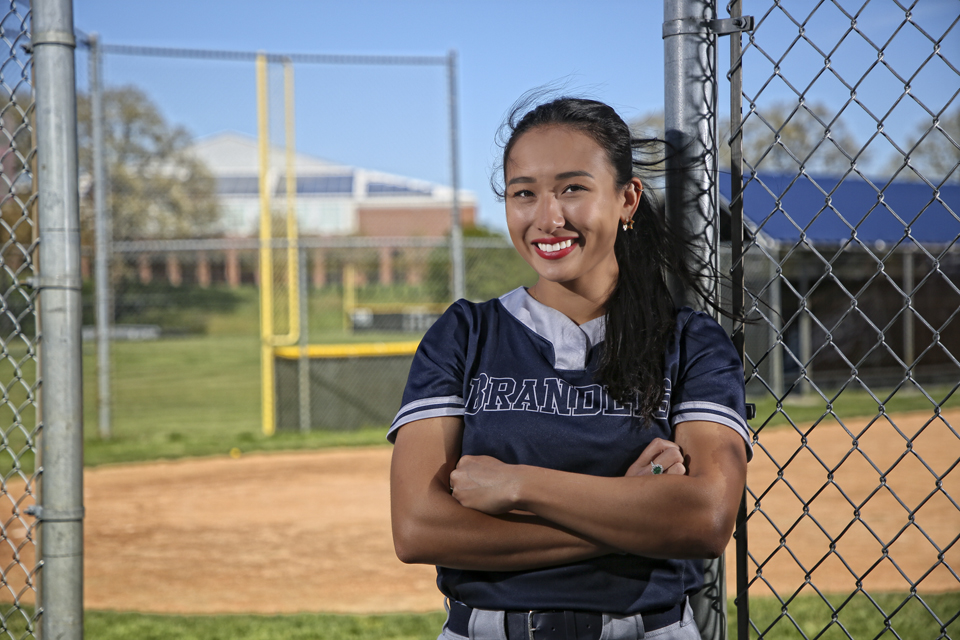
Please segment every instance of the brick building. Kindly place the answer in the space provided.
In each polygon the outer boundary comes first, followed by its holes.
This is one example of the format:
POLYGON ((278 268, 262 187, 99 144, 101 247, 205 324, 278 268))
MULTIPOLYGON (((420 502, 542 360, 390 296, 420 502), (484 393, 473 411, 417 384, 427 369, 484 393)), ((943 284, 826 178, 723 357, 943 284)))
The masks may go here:
MULTIPOLYGON (((335 163, 299 152, 295 157, 296 207, 300 237, 439 238, 449 235, 451 224, 452 188, 424 181, 335 163)), ((224 249, 192 247, 197 243, 182 242, 183 250, 156 250, 143 247, 130 264, 140 282, 165 281, 171 284, 194 283, 204 286, 220 281, 233 286, 257 280, 255 244, 259 234, 260 212, 259 179, 260 165, 257 139, 231 131, 197 140, 192 151, 215 176, 222 218, 215 234, 224 240, 205 244, 228 244, 224 249)), ((427 266, 418 255, 383 246, 376 251, 375 263, 357 271, 358 284, 373 282, 385 284, 401 281, 420 283, 427 266)), ((345 260, 341 253, 313 248, 309 259, 312 286, 320 286, 341 280, 345 260)), ((267 176, 271 197, 278 211, 284 208, 286 184, 284 151, 272 148, 267 176)), ((459 191, 460 219, 465 228, 474 225, 476 213, 476 197, 471 191, 459 191)), ((84 272, 89 273, 89 259, 84 260, 84 272)))
MULTIPOLYGON (((452 191, 450 187, 390 174, 342 165, 300 153, 295 156, 298 219, 301 236, 405 236, 436 237, 449 234, 452 191)), ((193 150, 216 177, 223 214, 220 232, 226 237, 252 237, 257 236, 260 212, 259 193, 259 158, 257 140, 240 134, 227 132, 196 141, 193 150)), ((271 153, 271 166, 281 168, 268 171, 271 194, 282 200, 286 191, 286 178, 281 169, 286 165, 282 150, 274 149, 271 153)), ((474 225, 477 199, 472 192, 460 190, 459 199, 462 225, 474 225)))

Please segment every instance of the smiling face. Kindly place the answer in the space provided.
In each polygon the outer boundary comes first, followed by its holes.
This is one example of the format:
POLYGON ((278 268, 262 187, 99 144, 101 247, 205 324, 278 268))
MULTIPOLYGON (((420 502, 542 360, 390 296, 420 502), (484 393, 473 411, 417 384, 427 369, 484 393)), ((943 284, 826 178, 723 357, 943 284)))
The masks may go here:
POLYGON ((504 165, 506 218, 511 238, 517 250, 540 276, 536 287, 536 297, 543 302, 560 287, 594 301, 604 301, 614 287, 619 271, 613 248, 619 226, 631 218, 637 206, 641 190, 640 182, 635 178, 622 187, 617 185, 613 168, 605 151, 587 134, 563 125, 546 125, 527 131, 516 140, 504 165))

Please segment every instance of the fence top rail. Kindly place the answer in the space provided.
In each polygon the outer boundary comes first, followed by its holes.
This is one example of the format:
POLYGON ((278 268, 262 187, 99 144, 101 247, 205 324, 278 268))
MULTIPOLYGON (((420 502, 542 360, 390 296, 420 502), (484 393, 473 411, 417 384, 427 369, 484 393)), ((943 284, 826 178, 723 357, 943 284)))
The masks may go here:
MULTIPOLYGON (((168 239, 115 241, 112 246, 113 253, 152 253, 238 250, 254 250, 262 247, 258 238, 208 238, 206 239, 168 239)), ((449 238, 399 237, 302 237, 295 241, 299 247, 308 248, 444 248, 449 246, 449 238)), ((464 238, 464 247, 470 249, 499 249, 512 248, 512 244, 507 238, 464 238)), ((289 241, 283 237, 271 240, 269 244, 272 248, 287 248, 289 241)))
MULTIPOLYGON (((446 66, 449 62, 449 56, 425 55, 314 54, 306 53, 272 53, 252 51, 143 46, 116 44, 100 44, 100 50, 106 54, 137 56, 206 59, 229 61, 255 61, 261 54, 269 62, 282 63, 360 65, 416 66, 446 66)), ((81 38, 80 43, 89 47, 89 38, 81 38)))

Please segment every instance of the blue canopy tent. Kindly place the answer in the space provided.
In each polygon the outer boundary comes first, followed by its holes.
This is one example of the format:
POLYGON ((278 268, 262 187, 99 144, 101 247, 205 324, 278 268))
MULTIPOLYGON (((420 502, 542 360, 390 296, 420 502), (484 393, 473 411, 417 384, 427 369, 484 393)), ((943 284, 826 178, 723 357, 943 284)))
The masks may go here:
MULTIPOLYGON (((920 182, 873 182, 856 174, 844 177, 758 174, 745 178, 744 223, 748 243, 745 258, 746 288, 758 305, 754 315, 765 317, 769 335, 759 335, 748 355, 777 395, 793 384, 807 391, 809 379, 816 385, 836 386, 861 378, 898 385, 908 368, 912 376, 939 380, 960 378, 960 331, 953 327, 954 312, 960 305, 960 184, 933 186, 920 182)), ((731 199, 729 176, 719 182, 723 205, 731 199)), ((753 330, 762 334, 763 324, 753 330)))
MULTIPOLYGON (((845 243, 857 239, 865 243, 895 244, 909 237, 926 245, 953 244, 960 238, 960 184, 943 185, 937 188, 920 182, 871 183, 857 175, 845 177, 757 174, 745 180, 744 213, 748 226, 781 243, 795 243, 803 238, 814 243, 845 243)), ((720 181, 720 192, 728 201, 731 196, 730 178, 720 181)))

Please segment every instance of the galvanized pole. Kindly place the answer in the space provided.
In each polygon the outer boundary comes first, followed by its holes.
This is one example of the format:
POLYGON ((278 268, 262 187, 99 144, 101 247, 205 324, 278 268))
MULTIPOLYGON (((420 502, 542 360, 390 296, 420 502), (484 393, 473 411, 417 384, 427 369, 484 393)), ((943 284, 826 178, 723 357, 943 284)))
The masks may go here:
POLYGON ((465 273, 463 239, 459 200, 458 126, 457 79, 457 54, 456 50, 450 50, 447 57, 449 104, 452 197, 451 212, 450 250, 451 254, 451 293, 454 301, 465 297, 465 273))
POLYGON ((110 270, 112 238, 112 221, 107 212, 105 192, 106 174, 104 164, 102 83, 101 79, 102 65, 102 55, 98 34, 89 35, 89 86, 91 106, 92 134, 93 192, 95 215, 95 291, 98 391, 98 431, 101 439, 108 439, 112 436, 111 423, 111 378, 110 359, 111 297, 110 270))
POLYGON ((72 0, 34 0, 32 4, 32 37, 36 114, 37 176, 41 251, 39 265, 41 344, 40 373, 42 388, 42 409, 40 499, 34 511, 41 522, 39 552, 43 563, 38 591, 41 637, 59 640, 81 639, 83 634, 83 519, 80 235, 78 191, 75 72, 72 0))
MULTIPOLYGON (((716 36, 708 26, 716 16, 713 0, 664 0, 664 92, 665 136, 668 143, 665 203, 667 224, 676 229, 685 229, 697 243, 700 253, 696 267, 708 281, 717 301, 716 280, 712 276, 718 268, 718 202, 716 135, 717 92, 716 67, 716 36)), ((726 637, 726 597, 723 557, 704 563, 705 587, 692 602, 696 619, 704 640, 721 640, 726 637)), ((675 297, 678 304, 694 304, 695 300, 681 297, 675 287, 675 297)))
POLYGON ((308 352, 309 341, 308 330, 308 294, 306 249, 301 246, 298 250, 299 274, 298 282, 299 290, 299 347, 298 370, 299 392, 299 427, 301 432, 307 432, 311 430, 311 421, 310 366, 308 352))
POLYGON ((683 228, 695 239, 701 250, 700 259, 704 277, 714 281, 712 275, 718 267, 718 207, 716 114, 717 110, 716 36, 707 25, 715 18, 714 0, 665 0, 663 25, 665 90, 664 98, 665 136, 668 143, 665 205, 668 222, 673 228, 683 228))

